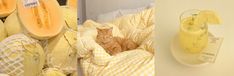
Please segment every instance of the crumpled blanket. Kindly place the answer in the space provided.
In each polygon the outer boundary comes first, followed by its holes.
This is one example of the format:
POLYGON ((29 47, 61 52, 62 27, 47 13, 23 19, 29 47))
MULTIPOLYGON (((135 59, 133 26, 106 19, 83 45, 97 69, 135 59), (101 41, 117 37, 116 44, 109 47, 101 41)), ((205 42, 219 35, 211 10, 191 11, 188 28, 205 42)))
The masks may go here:
POLYGON ((113 27, 113 35, 116 36, 127 38, 131 39, 136 42, 139 46, 138 48, 131 50, 122 52, 117 54, 113 56, 109 55, 100 45, 95 42, 97 33, 96 27, 104 25, 91 20, 87 20, 82 26, 78 26, 78 32, 77 51, 81 66, 85 75, 86 76, 155 76, 154 57, 154 50, 155 52, 153 38, 155 25, 154 24, 154 16, 155 8, 151 8, 136 14, 130 14, 116 19, 108 23, 103 23, 107 26, 109 26, 113 27))

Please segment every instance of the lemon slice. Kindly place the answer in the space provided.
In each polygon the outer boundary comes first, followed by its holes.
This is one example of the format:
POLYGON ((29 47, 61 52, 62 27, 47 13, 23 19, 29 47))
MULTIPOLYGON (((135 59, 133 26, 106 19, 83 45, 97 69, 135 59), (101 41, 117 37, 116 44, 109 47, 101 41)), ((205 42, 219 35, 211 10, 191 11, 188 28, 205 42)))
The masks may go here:
POLYGON ((208 10, 202 10, 204 11, 200 11, 198 15, 196 17, 194 21, 194 24, 200 25, 205 23, 212 24, 220 24, 220 21, 218 16, 214 11, 208 10))

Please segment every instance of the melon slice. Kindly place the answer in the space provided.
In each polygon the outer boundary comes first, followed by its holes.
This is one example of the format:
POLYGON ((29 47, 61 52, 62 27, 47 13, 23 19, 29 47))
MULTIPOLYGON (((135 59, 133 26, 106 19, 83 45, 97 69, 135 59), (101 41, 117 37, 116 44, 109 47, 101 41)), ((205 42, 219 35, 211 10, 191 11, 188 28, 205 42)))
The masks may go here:
POLYGON ((39 1, 39 5, 38 6, 30 7, 25 7, 22 2, 24 1, 20 0, 19 0, 17 4, 18 4, 17 6, 19 18, 22 23, 22 24, 32 37, 33 37, 37 39, 43 40, 48 39, 54 36, 55 36, 60 33, 63 28, 63 27, 65 24, 65 22, 63 18, 62 10, 61 10, 59 5, 57 1, 55 0, 37 0, 39 1))
POLYGON ((5 17, 12 13, 16 8, 16 4, 17 0, 0 0, 0 18, 5 17))
POLYGON ((49 67, 54 68, 58 68, 58 69, 63 71, 65 74, 74 73, 72 72, 76 71, 77 60, 76 51, 76 47, 75 49, 76 44, 77 32, 72 30, 68 30, 64 32, 57 36, 53 38, 49 39, 46 52, 47 54, 47 60, 46 60, 49 67))
POLYGON ((14 12, 6 18, 5 22, 4 23, 7 33, 8 37, 9 36, 19 33, 23 32, 22 27, 21 29, 21 24, 18 18, 17 13, 16 11, 14 12))
POLYGON ((36 76, 41 73, 43 66, 45 62, 45 56, 43 48, 37 43, 38 41, 27 36, 23 34, 16 34, 7 38, 1 42, 0 47, 0 67, 2 72, 10 75, 11 76, 36 76))
POLYGON ((1 20, 0 21, 0 41, 1 41, 7 37, 7 32, 6 34, 5 26, 1 20))

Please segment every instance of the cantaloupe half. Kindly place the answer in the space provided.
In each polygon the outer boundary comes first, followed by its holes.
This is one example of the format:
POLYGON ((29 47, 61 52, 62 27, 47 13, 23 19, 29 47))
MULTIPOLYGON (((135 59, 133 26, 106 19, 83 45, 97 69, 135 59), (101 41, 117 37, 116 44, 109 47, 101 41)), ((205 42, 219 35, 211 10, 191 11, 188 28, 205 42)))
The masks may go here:
POLYGON ((77 0, 67 0, 67 1, 66 5, 76 10, 77 10, 77 9, 78 5, 77 7, 78 3, 77 0))
POLYGON ((0 41, 4 40, 7 36, 6 29, 5 31, 5 26, 1 20, 0 21, 0 41))
POLYGON ((0 18, 5 17, 12 13, 16 8, 16 4, 17 0, 0 0, 0 18))
POLYGON ((39 1, 39 5, 34 7, 25 7, 22 2, 22 0, 18 0, 17 7, 18 11, 18 15, 21 22, 24 27, 29 33, 31 36, 37 39, 44 40, 52 37, 55 36, 60 33, 62 29, 65 24, 65 23, 62 12, 58 3, 56 0, 37 0, 39 1))

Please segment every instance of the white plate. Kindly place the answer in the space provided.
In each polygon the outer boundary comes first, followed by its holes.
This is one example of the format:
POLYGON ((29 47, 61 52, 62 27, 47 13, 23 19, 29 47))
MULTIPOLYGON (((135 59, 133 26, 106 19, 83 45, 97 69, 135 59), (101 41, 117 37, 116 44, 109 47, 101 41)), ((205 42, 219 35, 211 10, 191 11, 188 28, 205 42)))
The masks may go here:
MULTIPOLYGON (((201 53, 194 53, 196 54, 192 53, 189 53, 184 50, 181 48, 180 48, 178 36, 177 34, 172 41, 171 46, 171 52, 175 59, 180 63, 190 67, 199 67, 209 64, 208 62, 205 62, 198 59, 198 58, 200 54, 201 53)), ((213 36, 212 34, 209 34, 209 36, 213 36)), ((209 38, 211 37, 207 37, 209 38)))

